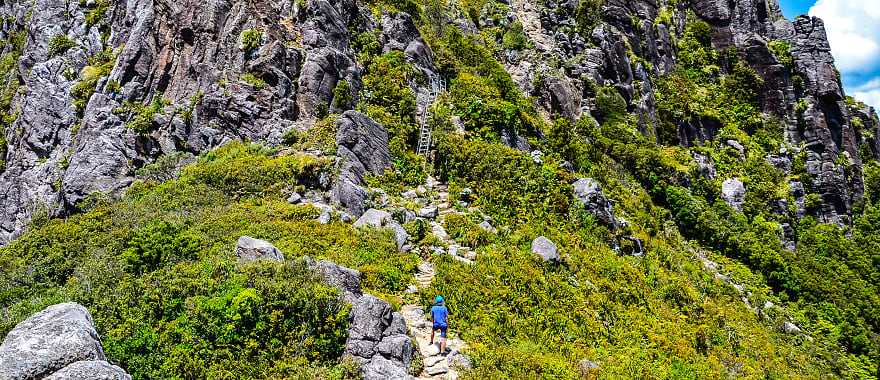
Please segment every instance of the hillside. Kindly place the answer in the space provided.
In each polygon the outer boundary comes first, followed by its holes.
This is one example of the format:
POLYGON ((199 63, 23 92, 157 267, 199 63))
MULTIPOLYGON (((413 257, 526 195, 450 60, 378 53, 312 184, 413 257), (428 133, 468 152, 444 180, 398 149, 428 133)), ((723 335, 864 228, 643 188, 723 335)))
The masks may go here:
POLYGON ((578 1, 396 0, 217 1, 97 0, 63 3, 38 0, 3 2, 0 110, 0 333, 0 379, 82 378, 112 367, 120 379, 369 378, 644 378, 648 379, 789 378, 878 379, 880 372, 880 122, 873 108, 845 95, 820 18, 784 19, 776 0, 582 0, 578 1), (25 369, 23 336, 50 342, 55 321, 77 327, 97 349, 25 369), (431 352, 423 316, 439 293, 451 311, 449 356, 431 352), (96 367, 71 367, 84 360, 98 360, 96 367))

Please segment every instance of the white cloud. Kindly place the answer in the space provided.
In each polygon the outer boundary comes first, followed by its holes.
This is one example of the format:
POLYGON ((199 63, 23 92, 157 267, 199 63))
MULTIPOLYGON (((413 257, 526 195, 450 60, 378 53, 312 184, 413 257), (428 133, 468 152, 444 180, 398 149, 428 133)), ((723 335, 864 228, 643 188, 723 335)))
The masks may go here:
POLYGON ((853 96, 857 99, 862 101, 880 111, 880 78, 876 78, 853 89, 853 96))
POLYGON ((843 74, 872 73, 880 71, 880 7, 877 0, 820 0, 809 10, 809 15, 822 18, 825 22, 826 30, 837 65, 843 74))

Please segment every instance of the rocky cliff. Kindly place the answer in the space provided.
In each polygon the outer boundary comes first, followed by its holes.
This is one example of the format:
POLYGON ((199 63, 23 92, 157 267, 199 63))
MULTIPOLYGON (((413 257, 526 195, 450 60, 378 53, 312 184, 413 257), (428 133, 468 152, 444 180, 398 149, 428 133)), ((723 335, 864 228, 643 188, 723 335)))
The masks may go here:
MULTIPOLYGON (((383 52, 398 50, 425 72, 435 71, 431 52, 408 14, 376 14, 357 1, 325 0, 266 2, 219 1, 214 3, 104 0, 68 3, 26 0, 3 3, 4 73, 4 164, 0 178, 0 242, 16 237, 35 215, 61 216, 74 212, 90 194, 117 194, 131 183, 136 170, 160 156, 182 151, 196 154, 237 138, 277 144, 286 131, 308 129, 316 118, 356 106, 360 95, 362 64, 356 60, 353 36, 378 29, 383 52)), ((503 63, 523 92, 532 95, 545 114, 573 118, 596 112, 595 86, 612 86, 620 92, 645 134, 655 135, 658 119, 653 81, 677 69, 676 44, 691 14, 711 25, 711 45, 718 50, 731 49, 763 78, 759 99, 760 109, 784 122, 785 141, 795 148, 778 152, 773 159, 787 163, 804 153, 807 190, 822 197, 815 214, 824 221, 846 225, 851 221, 854 206, 863 198, 862 150, 874 158, 880 157, 877 116, 871 109, 846 100, 820 19, 801 17, 791 22, 782 17, 776 0, 715 1, 613 0, 599 3, 585 25, 583 5, 575 2, 536 4, 516 0, 499 10, 489 10, 475 20, 455 11, 441 16, 439 21, 473 31, 482 26, 521 24, 529 44, 508 50, 503 63), (789 58, 774 54, 773 43, 784 43, 790 50, 789 58), (551 61, 564 61, 563 67, 552 67, 551 61)), ((713 137, 719 127, 717 119, 696 117, 676 121, 680 144, 691 145, 713 137)))

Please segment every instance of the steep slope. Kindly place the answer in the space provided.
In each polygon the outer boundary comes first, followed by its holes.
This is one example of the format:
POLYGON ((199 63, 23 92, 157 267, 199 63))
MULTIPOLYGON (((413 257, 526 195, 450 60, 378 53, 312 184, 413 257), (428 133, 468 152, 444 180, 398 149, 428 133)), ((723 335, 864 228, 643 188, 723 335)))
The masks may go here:
MULTIPOLYGON (((333 298, 294 269, 260 268, 240 273, 228 269, 230 242, 244 233, 271 240, 290 255, 327 257, 363 271, 367 288, 408 311, 427 306, 437 293, 446 297, 473 364, 469 377, 663 377, 876 378, 880 353, 880 123, 874 110, 845 95, 819 18, 783 19, 776 0, 586 0, 562 2, 355 0, 172 2, 145 0, 63 3, 23 0, 2 4, 3 71, 0 189, 0 257, 4 262, 4 331, 49 303, 74 300, 90 308, 100 333, 111 336, 107 357, 137 378, 193 376, 196 363, 220 360, 238 377, 295 377, 313 371, 327 377, 350 375, 337 335, 346 322, 337 321, 305 351, 274 342, 265 354, 248 338, 235 341, 257 364, 226 357, 222 334, 203 336, 189 330, 196 317, 221 326, 227 308, 257 293, 255 323, 276 323, 264 311, 301 301, 274 291, 305 280, 323 303, 289 312, 339 316, 333 298), (179 271, 195 284, 211 276, 216 282, 176 293, 171 305, 130 291, 117 306, 114 280, 160 295, 178 286, 173 280, 179 271), (450 214, 437 219, 421 212, 432 200, 419 186, 435 179, 448 187, 450 214), (390 213, 377 224, 393 231, 381 234, 347 226, 371 208, 390 213), (437 277, 408 294, 419 260, 432 263, 437 277), (558 258, 541 261, 530 246, 540 235, 553 241, 558 258), (429 152, 418 155, 422 120, 434 133, 429 152), (119 320, 118 309, 133 314, 164 310, 141 321, 119 320), (185 337, 206 344, 195 351, 173 343, 185 337), (164 238, 174 243, 170 250, 149 247, 164 238), (255 276, 265 271, 270 278, 252 287, 255 276), (455 253, 461 246, 474 248, 465 258, 455 253), (239 144, 238 140, 257 141, 270 148, 239 144), (137 335, 160 327, 159 337, 137 335), (449 89, 433 97, 440 81, 449 89)), ((296 331, 272 330, 283 338, 296 331)))

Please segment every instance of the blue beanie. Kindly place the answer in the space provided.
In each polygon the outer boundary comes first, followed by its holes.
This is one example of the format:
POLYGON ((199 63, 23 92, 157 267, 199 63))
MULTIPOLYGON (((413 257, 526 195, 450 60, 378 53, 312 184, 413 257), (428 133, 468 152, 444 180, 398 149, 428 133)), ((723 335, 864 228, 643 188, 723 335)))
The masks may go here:
POLYGON ((439 303, 438 304, 443 302, 444 301, 443 297, 438 295, 435 299, 435 303, 439 303))

